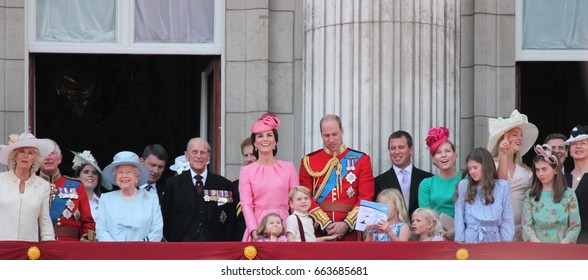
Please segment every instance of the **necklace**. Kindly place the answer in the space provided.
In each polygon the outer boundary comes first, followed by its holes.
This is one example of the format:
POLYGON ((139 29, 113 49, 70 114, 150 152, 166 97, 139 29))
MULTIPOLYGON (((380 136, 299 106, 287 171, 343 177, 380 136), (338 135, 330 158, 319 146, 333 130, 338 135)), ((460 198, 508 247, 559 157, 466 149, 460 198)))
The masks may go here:
MULTIPOLYGON (((584 174, 585 173, 581 173, 578 175, 576 175, 576 180, 579 181, 581 180, 584 174)), ((578 172, 575 173, 578 174, 578 172)))

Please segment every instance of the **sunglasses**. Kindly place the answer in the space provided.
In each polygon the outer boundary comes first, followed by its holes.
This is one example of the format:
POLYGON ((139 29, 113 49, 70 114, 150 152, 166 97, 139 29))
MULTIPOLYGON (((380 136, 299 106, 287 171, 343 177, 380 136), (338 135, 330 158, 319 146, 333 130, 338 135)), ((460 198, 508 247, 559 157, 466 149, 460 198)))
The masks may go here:
POLYGON ((82 173, 85 174, 89 174, 91 173, 93 175, 98 175, 97 171, 91 170, 83 170, 82 173))

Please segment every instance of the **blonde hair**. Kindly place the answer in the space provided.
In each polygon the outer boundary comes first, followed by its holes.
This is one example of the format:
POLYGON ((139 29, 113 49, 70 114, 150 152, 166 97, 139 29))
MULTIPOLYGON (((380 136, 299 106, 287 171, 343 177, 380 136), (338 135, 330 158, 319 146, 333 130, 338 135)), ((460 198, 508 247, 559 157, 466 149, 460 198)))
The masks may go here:
POLYGON ((16 156, 19 151, 25 148, 32 148, 35 154, 35 159, 30 169, 29 170, 29 175, 32 175, 36 173, 39 169, 44 160, 44 159, 41 155, 39 149, 35 147, 21 147, 12 150, 9 155, 8 162, 8 166, 9 170, 16 170, 16 156))
POLYGON ((266 225, 267 227, 267 222, 270 217, 275 217, 279 218, 282 223, 282 231, 279 236, 284 235, 285 235, 285 226, 283 225, 283 221, 280 215, 277 214, 272 212, 264 216, 258 225, 256 232, 258 237, 264 237, 268 238, 270 237, 266 235, 265 231, 266 225))
MULTIPOLYGON (((442 236, 444 231, 442 226, 438 219, 437 220, 437 215, 435 211, 433 209, 429 208, 418 208, 413 212, 412 216, 413 220, 415 214, 421 215, 422 217, 431 223, 431 227, 427 232, 427 236, 431 237, 436 236, 442 236)), ((418 241, 420 236, 414 236, 414 237, 410 239, 413 239, 418 241)))
POLYGON ((310 197, 311 197, 311 194, 309 189, 303 186, 295 186, 289 193, 288 198, 289 202, 293 202, 293 199, 296 193, 300 192, 310 197))
POLYGON ((391 189, 386 189, 382 191, 378 194, 377 199, 378 200, 383 197, 383 198, 387 198, 388 201, 395 204, 397 211, 397 216, 396 218, 400 221, 406 222, 408 219, 407 211, 402 194, 399 190, 390 188, 391 189))

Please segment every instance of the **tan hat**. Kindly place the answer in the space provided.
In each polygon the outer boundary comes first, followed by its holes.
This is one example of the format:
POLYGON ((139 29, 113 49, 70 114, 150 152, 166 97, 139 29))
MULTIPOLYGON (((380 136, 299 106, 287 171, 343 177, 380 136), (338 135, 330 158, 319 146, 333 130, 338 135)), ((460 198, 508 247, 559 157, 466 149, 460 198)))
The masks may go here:
POLYGON ((514 128, 517 127, 521 128, 523 132, 523 142, 519 156, 521 156, 528 152, 534 144, 538 136, 538 128, 533 124, 529 122, 527 116, 518 112, 518 110, 514 110, 511 114, 509 118, 489 118, 489 138, 487 148, 492 155, 496 155, 498 150, 498 141, 505 133, 514 128))
POLYGON ((11 152, 16 149, 24 147, 32 147, 38 149, 41 157, 46 158, 54 149, 54 145, 52 141, 48 139, 37 139, 34 135, 29 132, 25 132, 19 135, 15 134, 9 135, 8 145, 0 145, 0 163, 8 166, 8 160, 11 152))

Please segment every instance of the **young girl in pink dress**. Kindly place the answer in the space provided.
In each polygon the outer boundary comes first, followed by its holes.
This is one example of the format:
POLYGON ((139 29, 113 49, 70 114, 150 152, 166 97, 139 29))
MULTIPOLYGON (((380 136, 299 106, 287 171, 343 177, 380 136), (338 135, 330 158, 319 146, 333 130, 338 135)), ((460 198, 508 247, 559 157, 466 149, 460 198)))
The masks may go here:
POLYGON ((256 230, 256 234, 259 238, 254 241, 263 242, 287 242, 288 240, 285 234, 282 218, 278 214, 274 213, 270 213, 263 217, 258 226, 256 230))
POLYGON ((257 239, 257 234, 256 230, 262 218, 269 213, 276 213, 284 220, 289 216, 288 195, 291 189, 300 184, 299 183, 298 175, 293 163, 276 159, 277 149, 279 120, 274 114, 266 113, 251 127, 251 137, 254 148, 254 154, 258 160, 255 162, 241 168, 239 178, 239 193, 241 201, 242 211, 246 225, 246 229, 243 237, 243 241, 251 241, 257 239))

